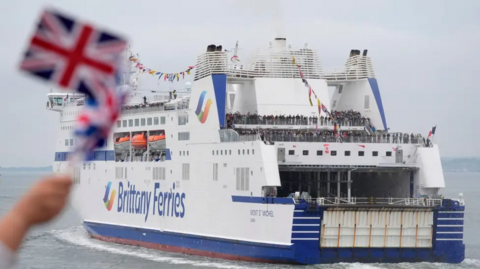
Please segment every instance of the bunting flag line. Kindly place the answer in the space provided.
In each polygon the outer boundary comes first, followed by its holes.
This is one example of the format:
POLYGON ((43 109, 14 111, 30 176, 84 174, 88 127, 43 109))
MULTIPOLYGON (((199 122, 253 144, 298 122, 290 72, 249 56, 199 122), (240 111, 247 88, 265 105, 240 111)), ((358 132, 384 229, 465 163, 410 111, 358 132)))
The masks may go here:
POLYGON ((319 118, 321 115, 321 111, 325 112, 331 118, 334 123, 335 121, 335 120, 331 113, 328 111, 326 107, 322 104, 314 91, 305 78, 303 73, 301 70, 301 65, 297 64, 294 56, 292 56, 292 63, 298 67, 300 76, 302 80, 302 81, 309 90, 309 95, 308 93, 309 98, 309 102, 312 107, 313 105, 311 98, 312 92, 317 101, 319 114, 319 118))
POLYGON ((78 118, 78 125, 75 131, 76 143, 73 154, 69 156, 70 169, 82 161, 86 161, 96 147, 103 145, 114 124, 120 113, 126 94, 117 92, 116 86, 120 78, 118 74, 122 55, 127 45, 126 40, 118 35, 99 29, 89 24, 80 21, 55 9, 49 8, 42 12, 29 46, 20 65, 20 69, 52 85, 66 90, 79 92, 85 95, 85 105, 78 118))
POLYGON ((309 101, 311 106, 313 106, 311 98, 312 90, 311 86, 310 88, 309 86, 309 101))
POLYGON ((185 80, 185 74, 190 75, 191 70, 195 68, 197 66, 189 66, 185 71, 172 73, 162 72, 149 68, 142 64, 138 59, 138 53, 136 57, 132 55, 129 57, 129 61, 136 64, 133 66, 138 69, 141 73, 147 73, 151 75, 158 76, 158 80, 159 80, 163 77, 165 82, 166 81, 172 82, 176 79, 178 82, 181 76, 183 80, 184 78, 185 80))

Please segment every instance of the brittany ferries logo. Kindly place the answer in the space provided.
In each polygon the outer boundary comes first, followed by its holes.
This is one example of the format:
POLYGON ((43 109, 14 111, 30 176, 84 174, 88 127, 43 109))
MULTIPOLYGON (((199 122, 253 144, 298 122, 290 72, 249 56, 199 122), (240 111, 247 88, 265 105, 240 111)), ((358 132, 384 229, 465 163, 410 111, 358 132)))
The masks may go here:
MULTIPOLYGON (((135 184, 119 182, 117 198, 117 212, 121 213, 136 214, 141 214, 145 216, 145 222, 147 221, 149 214, 165 217, 184 218, 186 209, 185 205, 186 193, 175 191, 175 183, 171 186, 164 185, 166 190, 162 191, 160 188, 160 183, 155 183, 153 187, 153 191, 149 191, 137 189, 135 184)), ((116 193, 114 189, 110 195, 110 199, 108 199, 112 183, 109 182, 106 188, 104 200, 105 205, 110 212, 112 208, 113 203, 116 193)))
POLYGON ((114 188, 111 193, 110 197, 109 199, 110 190, 112 183, 113 182, 109 182, 106 187, 105 193, 103 201, 108 211, 110 211, 112 208, 116 192, 114 188))
POLYGON ((206 120, 208 116, 210 107, 212 103, 212 100, 210 99, 207 100, 206 103, 204 110, 202 110, 202 109, 204 102, 205 96, 207 92, 205 91, 203 91, 200 96, 198 103, 197 108, 195 112, 199 120, 202 124, 205 123, 206 120))

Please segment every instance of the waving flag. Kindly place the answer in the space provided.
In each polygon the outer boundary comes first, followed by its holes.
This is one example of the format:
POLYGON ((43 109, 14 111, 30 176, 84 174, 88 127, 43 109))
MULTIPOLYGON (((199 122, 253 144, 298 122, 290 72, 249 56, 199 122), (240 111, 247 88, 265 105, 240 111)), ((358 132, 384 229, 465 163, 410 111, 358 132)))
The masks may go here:
POLYGON ((85 94, 85 105, 78 118, 78 124, 75 133, 77 141, 73 156, 68 159, 73 163, 85 159, 95 148, 103 145, 113 125, 120 114, 128 89, 116 89, 116 85, 120 82, 120 70, 121 58, 127 44, 125 40, 111 33, 97 29, 89 24, 80 22, 55 10, 47 9, 42 14, 25 56, 21 64, 20 69, 55 86, 68 90, 73 90, 85 94))
POLYGON ((125 40, 111 33, 96 29, 90 24, 79 22, 55 10, 47 9, 42 14, 30 44, 21 65, 22 70, 64 89, 75 90, 90 96, 95 96, 97 91, 95 87, 96 81, 102 81, 109 85, 114 85, 114 79, 119 59, 127 44, 125 40))

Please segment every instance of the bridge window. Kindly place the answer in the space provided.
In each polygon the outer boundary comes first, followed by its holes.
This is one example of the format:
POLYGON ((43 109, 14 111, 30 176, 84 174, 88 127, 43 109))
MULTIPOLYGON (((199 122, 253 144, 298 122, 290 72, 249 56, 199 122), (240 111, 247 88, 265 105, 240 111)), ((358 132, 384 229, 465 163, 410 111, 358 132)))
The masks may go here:
POLYGON ((337 156, 337 152, 335 151, 331 151, 331 156, 337 156))
POLYGON ((369 95, 365 95, 364 104, 364 109, 369 109, 369 95))
POLYGON ((133 127, 133 119, 129 119, 129 127, 133 127))
POLYGON ((254 155, 254 149, 252 149, 252 155, 254 155))
POLYGON ((68 139, 65 139, 65 146, 68 146, 68 141, 69 143, 68 139))
POLYGON ((139 126, 139 119, 135 119, 135 126, 139 126))
POLYGON ((159 118, 158 117, 154 117, 153 120, 153 124, 155 125, 159 125, 159 118))
POLYGON ((247 155, 249 155, 249 149, 247 149, 247 155))
POLYGON ((73 146, 74 142, 73 143, 73 139, 70 139, 70 146, 73 146))
POLYGON ((213 149, 212 151, 212 155, 215 155, 215 151, 213 149))
POLYGON ((317 156, 322 156, 323 155, 323 151, 321 150, 317 150, 317 156))
POLYGON ((350 151, 345 151, 345 156, 350 156, 350 151))
POLYGON ((122 122, 123 122, 122 126, 123 124, 123 127, 127 127, 127 120, 123 120, 122 122))
POLYGON ((364 151, 358 151, 358 156, 364 156, 364 151))
POLYGON ((289 150, 289 155, 294 155, 295 153, 295 151, 293 150, 289 150))
POLYGON ((303 155, 306 156, 307 156, 309 152, 307 151, 309 150, 303 150, 303 155))
POLYGON ((152 118, 147 118, 147 125, 150 126, 152 125, 152 118))
MULTIPOLYGON (((232 154, 230 149, 229 151, 229 155, 231 155, 232 154)), ((252 151, 253 151, 253 150, 252 149, 252 151)))
POLYGON ((120 128, 121 126, 121 122, 119 119, 117 122, 117 128, 120 128))
POLYGON ((387 151, 386 154, 387 157, 391 157, 392 156, 392 152, 391 151, 387 151))
POLYGON ((146 122, 145 118, 142 118, 141 121, 141 126, 145 126, 146 122))
POLYGON ((378 151, 373 151, 372 154, 372 156, 378 156, 378 151))
POLYGON ((339 85, 338 90, 338 94, 341 94, 343 90, 343 85, 339 85))
POLYGON ((335 108, 337 103, 337 100, 334 100, 332 106, 332 108, 335 108))
POLYGON ((166 118, 165 117, 161 117, 160 120, 161 120, 161 124, 164 125, 166 122, 166 118))

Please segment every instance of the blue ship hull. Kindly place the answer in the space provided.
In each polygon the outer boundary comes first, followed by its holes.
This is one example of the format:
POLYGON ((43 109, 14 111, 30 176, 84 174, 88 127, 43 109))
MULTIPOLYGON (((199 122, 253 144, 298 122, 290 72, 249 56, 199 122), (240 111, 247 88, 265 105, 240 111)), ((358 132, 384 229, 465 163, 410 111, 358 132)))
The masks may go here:
MULTIPOLYGON (((279 263, 302 264, 351 263, 357 262, 364 263, 385 263, 424 262, 461 263, 465 257, 465 246, 463 242, 463 220, 448 220, 448 218, 457 219, 460 214, 463 219, 464 207, 455 205, 447 207, 443 206, 434 210, 434 234, 431 248, 321 248, 318 241, 296 241, 292 238, 292 244, 288 246, 284 245, 266 244, 199 236, 123 226, 84 221, 84 225, 90 236, 101 240, 123 244, 140 246, 165 251, 241 261, 279 263), (438 236, 437 231, 443 231, 438 236)), ((298 204, 295 209, 295 216, 302 216, 323 215, 324 208, 311 209, 308 204, 298 204)), ((300 220, 294 222, 294 224, 310 220, 300 220)))

